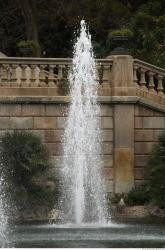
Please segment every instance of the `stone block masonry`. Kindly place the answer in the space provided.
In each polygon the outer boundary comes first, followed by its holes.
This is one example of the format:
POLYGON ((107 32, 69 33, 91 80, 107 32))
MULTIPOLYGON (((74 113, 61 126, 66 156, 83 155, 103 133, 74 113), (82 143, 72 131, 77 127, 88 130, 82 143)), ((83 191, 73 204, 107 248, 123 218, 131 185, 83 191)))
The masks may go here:
MULTIPOLYGON (((69 104, 61 102, 60 103, 52 102, 43 102, 33 103, 29 97, 29 101, 17 103, 13 102, 9 103, 0 103, 0 137, 2 137, 7 131, 11 132, 15 130, 21 130, 30 131, 34 133, 40 137, 42 141, 47 147, 51 157, 51 168, 49 172, 52 172, 58 174, 59 169, 62 163, 63 145, 62 141, 66 124, 66 119, 68 114, 69 108, 69 104)), ((101 128, 101 150, 103 163, 104 167, 103 170, 103 174, 106 178, 106 183, 107 189, 113 191, 114 182, 113 184, 114 177, 113 164, 113 105, 109 104, 102 104, 100 107, 101 111, 100 115, 101 123, 100 122, 101 128)))
MULTIPOLYGON (((165 131, 165 118, 164 113, 160 110, 140 104, 138 104, 136 98, 134 102, 128 98, 107 99, 102 97, 100 101, 100 107, 101 111, 100 115, 101 141, 101 151, 104 168, 103 169, 103 175, 106 179, 107 192, 118 193, 128 192, 134 185, 139 185, 149 180, 150 176, 149 176, 147 167, 148 159, 154 144, 158 143, 158 135, 164 131, 165 131)), ((52 165, 48 172, 51 173, 57 174, 62 163, 63 145, 63 138, 66 121, 69 109, 69 100, 64 97, 48 99, 44 97, 37 99, 29 97, 24 98, 0 100, 0 137, 2 137, 6 131, 20 130, 31 131, 39 136, 50 152, 51 161, 52 165)))
POLYGON ((135 185, 139 185, 144 183, 148 181, 150 177, 149 175, 148 160, 152 149, 155 144, 158 143, 158 137, 160 133, 165 132, 165 114, 162 112, 156 111, 153 109, 140 106, 135 106, 135 127, 134 131, 135 139, 134 143, 135 153, 134 173, 134 177, 135 185))

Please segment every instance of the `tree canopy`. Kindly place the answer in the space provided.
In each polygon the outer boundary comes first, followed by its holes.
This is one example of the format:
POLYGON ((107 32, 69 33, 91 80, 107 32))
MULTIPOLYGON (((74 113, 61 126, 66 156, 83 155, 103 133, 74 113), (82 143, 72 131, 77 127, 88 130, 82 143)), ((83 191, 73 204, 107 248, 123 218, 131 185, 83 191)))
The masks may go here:
POLYGON ((104 57, 108 56, 115 45, 111 40, 111 33, 117 30, 127 30, 128 34, 132 34, 130 39, 129 48, 132 55, 138 58, 160 66, 165 67, 165 6, 165 0, 113 0, 64 0, 18 0, 14 1, 10 0, 0 0, 0 33, 1 37, 0 44, 0 50, 10 56, 18 56, 18 51, 17 44, 23 40, 32 40, 40 44, 41 48, 41 56, 50 57, 68 57, 72 56, 72 49, 78 27, 81 19, 85 19, 89 27, 92 38, 95 54, 98 57, 104 57))

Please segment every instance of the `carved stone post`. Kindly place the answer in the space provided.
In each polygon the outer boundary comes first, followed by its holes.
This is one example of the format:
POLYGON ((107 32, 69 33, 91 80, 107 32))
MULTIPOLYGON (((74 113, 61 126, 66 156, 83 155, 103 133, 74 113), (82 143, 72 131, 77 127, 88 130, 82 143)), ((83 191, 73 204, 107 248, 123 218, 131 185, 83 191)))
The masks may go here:
POLYGON ((157 89, 158 93, 162 95, 163 93, 163 76, 159 75, 158 76, 158 85, 157 89))
MULTIPOLYGON (((129 103, 125 104, 120 102, 114 103, 114 164, 115 180, 114 185, 114 189, 115 193, 125 193, 132 189, 134 185, 134 104, 129 103)), ((134 84, 133 71, 133 57, 126 55, 118 55, 111 57, 113 58, 112 73, 113 95, 116 96, 125 96, 125 100, 128 96, 133 95, 134 88, 137 86, 134 84)))

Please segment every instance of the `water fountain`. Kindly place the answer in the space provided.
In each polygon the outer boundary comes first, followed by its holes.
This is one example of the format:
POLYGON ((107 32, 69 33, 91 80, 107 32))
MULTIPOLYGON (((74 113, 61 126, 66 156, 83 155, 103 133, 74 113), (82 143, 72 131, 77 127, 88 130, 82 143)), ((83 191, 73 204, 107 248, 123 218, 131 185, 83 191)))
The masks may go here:
MULTIPOLYGON (((109 221, 109 215, 107 210, 105 190, 104 184, 101 172, 102 166, 100 142, 99 115, 100 109, 97 103, 97 91, 98 85, 97 78, 96 67, 93 55, 90 36, 87 31, 84 20, 81 25, 80 35, 74 47, 73 69, 69 75, 69 79, 71 87, 71 103, 64 136, 64 150, 63 167, 61 168, 62 190, 61 206, 63 213, 63 223, 57 224, 36 222, 22 223, 18 225, 12 233, 13 239, 12 246, 17 247, 65 248, 86 247, 96 248, 100 247, 104 248, 127 247, 165 247, 165 224, 157 223, 158 217, 154 223, 146 224, 143 217, 142 222, 111 223, 109 221)), ((3 192, 0 191, 0 231, 4 239, 7 222, 4 211, 3 192)), ((0 182, 0 189, 3 187, 2 179, 0 182)))
POLYGON ((98 87, 96 67, 92 49, 91 38, 87 30, 85 22, 82 19, 81 24, 80 34, 74 47, 73 68, 69 75, 69 80, 71 88, 71 103, 64 136, 64 151, 63 166, 61 170, 62 186, 62 197, 61 204, 63 212, 63 221, 73 223, 80 225, 84 223, 92 223, 105 224, 108 219, 105 190, 103 178, 101 173, 102 169, 101 151, 100 142, 100 120, 99 118, 100 108, 97 102, 97 91, 98 87))
POLYGON ((5 247, 7 243, 8 239, 7 240, 8 232, 8 220, 6 212, 7 208, 7 204, 5 202, 5 197, 4 186, 4 182, 3 173, 1 173, 0 180, 0 247, 5 247))

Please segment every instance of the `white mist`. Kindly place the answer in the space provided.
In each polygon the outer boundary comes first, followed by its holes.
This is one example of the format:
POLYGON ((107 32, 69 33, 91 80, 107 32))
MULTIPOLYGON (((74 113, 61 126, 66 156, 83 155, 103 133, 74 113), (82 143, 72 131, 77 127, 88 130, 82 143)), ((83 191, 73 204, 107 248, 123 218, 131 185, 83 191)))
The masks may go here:
POLYGON ((69 75, 69 80, 71 88, 71 103, 64 136, 64 152, 63 162, 61 170, 62 188, 62 198, 61 203, 63 214, 63 219, 64 223, 73 223, 80 225, 86 223, 93 223, 106 224, 108 217, 104 181, 102 174, 103 164, 101 158, 100 131, 100 120, 99 116, 100 112, 100 108, 97 102, 97 91, 98 87, 96 67, 93 55, 93 51, 91 41, 91 37, 87 31, 85 22, 82 19, 81 24, 80 34, 74 47, 73 68, 69 75))

